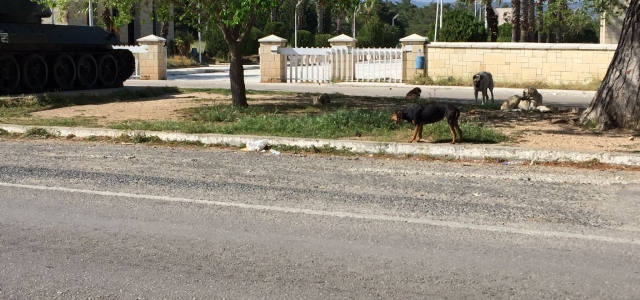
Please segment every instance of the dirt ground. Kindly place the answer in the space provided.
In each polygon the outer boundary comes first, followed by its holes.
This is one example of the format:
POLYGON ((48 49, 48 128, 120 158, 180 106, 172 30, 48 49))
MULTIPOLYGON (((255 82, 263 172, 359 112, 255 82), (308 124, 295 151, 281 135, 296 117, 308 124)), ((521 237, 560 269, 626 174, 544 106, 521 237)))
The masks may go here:
MULTIPOLYGON (((583 151, 612 151, 640 153, 640 134, 631 132, 615 131, 599 133, 578 125, 572 120, 580 116, 575 112, 561 110, 550 113, 535 113, 492 111, 477 110, 471 113, 462 111, 462 119, 475 119, 507 135, 511 138, 502 144, 506 145, 537 149, 549 149, 583 151)), ((32 114, 43 118, 70 117, 79 117, 94 118, 101 125, 127 120, 177 120, 185 117, 185 110, 190 108, 230 103, 230 96, 216 94, 198 93, 191 93, 138 101, 110 103, 106 104, 74 106, 42 111, 32 114)), ((275 104, 300 103, 296 96, 248 95, 250 104, 275 104)), ((381 102, 376 105, 385 106, 381 102)))

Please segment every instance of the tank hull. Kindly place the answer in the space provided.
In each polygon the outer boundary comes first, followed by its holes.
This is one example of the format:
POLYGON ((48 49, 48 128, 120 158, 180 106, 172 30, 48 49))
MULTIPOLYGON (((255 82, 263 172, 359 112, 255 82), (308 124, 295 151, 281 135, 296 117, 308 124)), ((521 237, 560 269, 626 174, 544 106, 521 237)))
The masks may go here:
POLYGON ((25 94, 51 91, 111 88, 120 86, 135 72, 135 58, 129 50, 121 49, 113 49, 112 45, 120 44, 118 40, 101 28, 97 27, 18 23, 0 23, 0 95, 25 94))

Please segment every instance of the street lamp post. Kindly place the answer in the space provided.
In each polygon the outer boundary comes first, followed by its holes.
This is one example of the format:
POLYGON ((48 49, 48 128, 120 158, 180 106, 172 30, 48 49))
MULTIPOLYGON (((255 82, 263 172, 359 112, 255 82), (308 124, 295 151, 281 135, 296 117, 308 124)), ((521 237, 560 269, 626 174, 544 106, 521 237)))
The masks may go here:
POLYGON ((93 26, 93 9, 92 0, 90 0, 89 3, 88 13, 89 17, 89 26, 93 26))
POLYGON ((395 26, 394 22, 395 20, 399 15, 400 14, 397 14, 393 17, 392 22, 392 26, 395 26))

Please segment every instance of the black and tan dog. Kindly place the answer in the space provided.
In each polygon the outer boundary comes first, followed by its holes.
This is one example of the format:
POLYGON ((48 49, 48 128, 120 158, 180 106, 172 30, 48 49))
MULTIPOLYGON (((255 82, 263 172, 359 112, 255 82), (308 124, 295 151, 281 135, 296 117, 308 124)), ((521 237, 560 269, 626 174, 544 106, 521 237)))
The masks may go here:
POLYGON ((417 87, 416 87, 407 93, 405 98, 408 99, 419 99, 421 95, 421 89, 417 87))
POLYGON ((462 132, 459 126, 458 121, 461 112, 454 105, 446 103, 432 103, 434 104, 412 106, 395 111, 391 117, 391 120, 398 124, 402 120, 406 120, 415 125, 413 134, 410 143, 416 140, 416 135, 418 136, 417 143, 422 139, 423 125, 437 122, 445 118, 452 134, 452 139, 451 144, 455 144, 457 136, 456 135, 456 129, 458 132, 459 140, 462 140, 462 132))

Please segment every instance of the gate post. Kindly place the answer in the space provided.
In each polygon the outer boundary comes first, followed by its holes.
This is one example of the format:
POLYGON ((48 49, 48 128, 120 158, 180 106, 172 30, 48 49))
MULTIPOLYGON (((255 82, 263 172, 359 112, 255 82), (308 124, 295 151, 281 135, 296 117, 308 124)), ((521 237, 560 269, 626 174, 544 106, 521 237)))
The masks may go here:
POLYGON ((357 59, 355 51, 356 43, 357 39, 351 37, 344 34, 342 34, 328 40, 332 48, 347 48, 346 55, 339 55, 333 54, 331 60, 332 58, 332 80, 340 80, 349 79, 355 81, 355 68, 357 59), (344 78, 341 74, 345 74, 344 78))
POLYGON ((147 45, 147 52, 139 54, 140 79, 155 80, 167 80, 167 59, 164 44, 165 46, 166 39, 153 35, 149 35, 136 40, 142 46, 147 45))
POLYGON ((278 48, 286 46, 288 40, 274 35, 268 36, 257 40, 260 44, 259 54, 260 58, 260 83, 281 83, 286 82, 286 55, 278 54, 278 48))
POLYGON ((412 80, 417 76, 428 76, 428 63, 427 46, 430 42, 427 38, 416 34, 412 34, 399 40, 402 44, 403 53, 404 51, 402 66, 402 81, 406 83, 412 80), (424 56, 424 65, 422 69, 417 68, 416 63, 419 52, 424 56))

